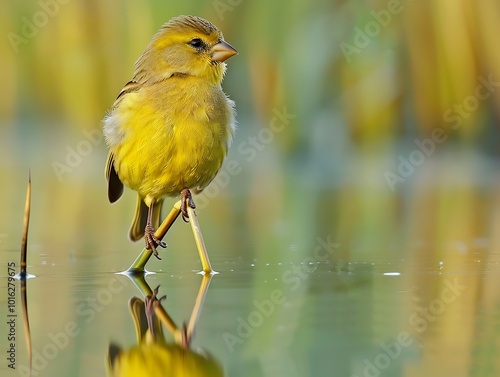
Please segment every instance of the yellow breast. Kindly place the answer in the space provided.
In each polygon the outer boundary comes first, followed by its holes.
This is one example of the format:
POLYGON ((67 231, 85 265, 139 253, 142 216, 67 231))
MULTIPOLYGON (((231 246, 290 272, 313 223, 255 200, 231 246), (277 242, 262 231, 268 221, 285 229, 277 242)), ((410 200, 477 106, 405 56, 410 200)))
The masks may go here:
POLYGON ((144 197, 158 198, 177 195, 183 188, 202 189, 214 178, 223 163, 234 129, 234 103, 225 96, 220 87, 201 83, 194 78, 181 77, 177 79, 172 78, 128 94, 122 98, 106 119, 104 129, 110 148, 114 155, 116 170, 121 181, 144 197))

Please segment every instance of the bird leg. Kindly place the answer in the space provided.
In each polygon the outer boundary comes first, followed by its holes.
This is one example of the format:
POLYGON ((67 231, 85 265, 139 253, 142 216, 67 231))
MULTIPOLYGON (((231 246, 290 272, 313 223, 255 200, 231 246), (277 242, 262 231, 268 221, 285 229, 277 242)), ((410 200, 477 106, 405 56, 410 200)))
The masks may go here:
POLYGON ((189 222, 189 217, 187 209, 187 203, 189 200, 189 206, 193 209, 197 208, 196 207, 194 202, 190 191, 188 188, 185 188, 181 190, 181 211, 182 217, 185 222, 189 222))
POLYGON ((156 297, 158 292, 159 286, 153 290, 152 295, 146 296, 144 301, 145 305, 145 312, 148 324, 148 327, 154 339, 156 337, 155 330, 154 322, 155 310, 158 305, 160 305, 162 300, 166 299, 166 295, 159 298, 156 297))
POLYGON ((145 240, 146 248, 152 250, 154 255, 157 259, 161 260, 158 253, 156 248, 159 246, 166 249, 167 245, 166 242, 159 240, 155 235, 155 231, 152 225, 152 218, 153 206, 152 202, 148 209, 148 213, 144 236, 145 240))
POLYGON ((187 328, 185 323, 184 323, 181 329, 181 346, 184 350, 188 350, 190 347, 191 337, 188 333, 187 328))

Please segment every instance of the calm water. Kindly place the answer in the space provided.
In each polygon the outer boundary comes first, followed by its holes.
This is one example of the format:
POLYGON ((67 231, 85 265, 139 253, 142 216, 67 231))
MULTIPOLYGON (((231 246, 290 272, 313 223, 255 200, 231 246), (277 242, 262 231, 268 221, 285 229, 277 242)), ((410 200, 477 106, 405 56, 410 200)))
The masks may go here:
MULTIPOLYGON (((272 263, 244 258, 213 260, 220 273, 211 280, 192 346, 210 352, 224 367, 229 376, 423 376, 493 376, 498 374, 498 358, 495 351, 500 335, 500 313, 497 299, 499 259, 497 255, 489 260, 478 260, 465 272, 425 263, 418 268, 399 263, 349 263, 340 268, 327 262, 313 262, 308 258, 302 263, 272 263)), ((29 311, 34 351, 33 368, 41 376, 88 376, 105 375, 105 362, 108 348, 111 342, 127 347, 135 345, 135 333, 127 302, 133 296, 141 297, 141 293, 129 278, 106 269, 110 259, 103 258, 92 261, 101 267, 89 272, 80 266, 86 262, 78 259, 61 263, 44 261, 30 270, 38 276, 28 282, 29 311)), ((189 320, 202 277, 189 269, 189 265, 196 266, 198 261, 189 255, 184 257, 185 267, 176 271, 168 269, 148 276, 146 280, 151 287, 160 286, 160 295, 168 295, 163 307, 179 325, 189 320)), ((22 368, 28 365, 20 304, 19 287, 16 283, 18 305, 16 309, 16 368, 22 368)), ((17 375, 8 369, 4 359, 1 375, 17 375)), ((17 260, 17 252, 7 252, 7 260, 17 260)), ((8 331, 3 320, 2 330, 4 338, 8 331)))

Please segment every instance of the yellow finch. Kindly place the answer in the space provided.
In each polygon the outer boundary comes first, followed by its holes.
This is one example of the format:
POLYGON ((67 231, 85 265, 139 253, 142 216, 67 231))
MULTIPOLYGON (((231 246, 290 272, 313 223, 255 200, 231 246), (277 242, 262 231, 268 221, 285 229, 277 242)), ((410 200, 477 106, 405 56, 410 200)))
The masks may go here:
POLYGON ((165 243, 154 237, 155 228, 159 227, 161 206, 165 197, 182 195, 182 217, 187 218, 186 200, 194 208, 190 190, 198 193, 206 187, 216 175, 224 160, 235 129, 235 116, 234 103, 223 92, 221 84, 226 68, 225 60, 237 53, 233 47, 224 41, 222 33, 210 22, 196 16, 180 16, 171 19, 160 28, 136 63, 133 79, 125 85, 104 120, 103 130, 109 151, 106 167, 109 200, 112 204, 122 196, 124 184, 139 194, 134 218, 129 235, 131 240, 136 241, 144 235, 147 247, 158 257, 156 246, 166 247, 165 243))

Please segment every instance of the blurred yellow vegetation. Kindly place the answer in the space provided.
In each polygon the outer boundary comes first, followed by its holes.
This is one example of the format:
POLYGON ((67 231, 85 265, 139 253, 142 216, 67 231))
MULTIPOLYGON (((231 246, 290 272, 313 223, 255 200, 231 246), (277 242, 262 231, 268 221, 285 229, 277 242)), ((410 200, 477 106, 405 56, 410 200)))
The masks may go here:
MULTIPOLYGON (((238 107, 253 106, 253 113, 265 120, 273 108, 281 103, 308 104, 301 123, 294 127, 305 127, 320 110, 339 101, 353 142, 369 143, 399 137, 411 113, 416 120, 417 132, 427 133, 439 125, 451 126, 444 118, 444 113, 474 94, 479 77, 500 79, 500 53, 496 47, 496 37, 500 31, 500 10, 494 0, 475 2, 464 0, 448 0, 436 2, 372 1, 355 5, 349 1, 290 2, 286 7, 279 2, 230 2, 222 12, 212 2, 200 7, 189 4, 183 7, 154 1, 69 1, 61 4, 53 0, 58 6, 57 10, 26 44, 20 44, 16 55, 12 43, 2 44, 1 68, 9 74, 1 88, 3 114, 16 114, 23 102, 34 101, 44 115, 63 119, 68 126, 77 129, 97 123, 125 81, 131 77, 133 64, 159 25, 175 14, 189 10, 211 19, 225 31, 227 39, 239 46, 240 56, 238 75, 230 75, 231 91, 247 92, 246 80, 250 80, 252 101, 238 107), (369 34, 367 47, 356 45, 354 40, 359 30, 369 34), (360 51, 346 58, 338 46, 344 42, 360 51), (385 26, 373 15, 384 13, 390 17, 385 26), (322 97, 331 95, 332 87, 338 94, 336 101, 327 101, 322 97), (389 13, 393 2, 399 3, 398 13, 389 13), (247 68, 248 78, 239 77, 247 68), (305 79, 310 85, 301 86, 305 79)), ((13 33, 26 37, 22 32, 27 19, 36 25, 36 13, 43 11, 39 3, 3 3, 0 7, 4 34, 13 33)), ((499 103, 500 97, 496 91, 485 101, 479 101, 479 108, 463 118, 457 135, 472 139, 489 125, 483 121, 489 114, 494 114, 492 104, 499 103)), ((296 131, 295 137, 303 137, 302 132, 296 131)))

